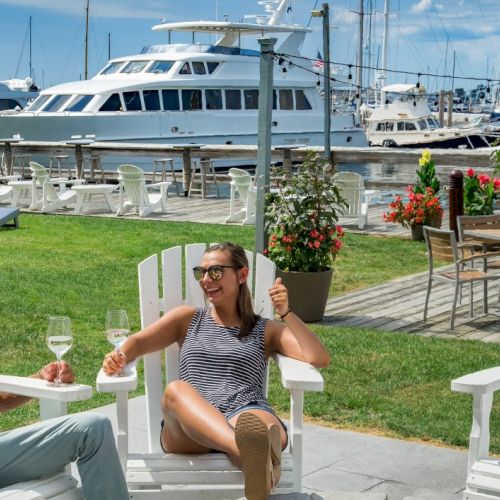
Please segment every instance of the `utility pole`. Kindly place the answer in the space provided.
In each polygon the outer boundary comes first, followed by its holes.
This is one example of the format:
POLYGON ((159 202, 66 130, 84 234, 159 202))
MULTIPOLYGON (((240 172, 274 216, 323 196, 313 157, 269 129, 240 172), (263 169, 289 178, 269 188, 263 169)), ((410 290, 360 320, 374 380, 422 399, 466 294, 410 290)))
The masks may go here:
POLYGON ((363 51, 363 41, 364 19, 364 0, 359 0, 359 30, 358 51, 356 79, 357 92, 356 97, 357 102, 356 105, 356 109, 359 115, 362 100, 361 95, 362 91, 363 51))
POLYGON ((87 80, 88 78, 88 39, 89 17, 89 6, 90 0, 87 0, 86 7, 86 12, 85 33, 85 40, 84 61, 84 79, 87 80))
POLYGON ((265 200, 265 194, 269 187, 270 179, 271 147, 271 135, 273 92, 273 52, 277 39, 265 37, 257 39, 260 45, 260 77, 258 107, 258 139, 257 162, 256 179, 257 189, 256 212, 256 253, 262 253, 267 245, 264 220, 265 200))

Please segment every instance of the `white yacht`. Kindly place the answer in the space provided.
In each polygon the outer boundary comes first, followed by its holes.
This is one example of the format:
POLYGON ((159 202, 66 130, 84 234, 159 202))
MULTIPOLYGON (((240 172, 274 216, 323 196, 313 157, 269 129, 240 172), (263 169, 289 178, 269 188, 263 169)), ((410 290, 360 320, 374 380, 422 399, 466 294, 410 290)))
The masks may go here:
POLYGON ((23 109, 39 95, 38 88, 33 83, 32 79, 28 77, 24 79, 12 79, 0 81, 0 111, 14 111, 23 109))
POLYGON ((396 84, 383 87, 382 92, 387 98, 386 103, 368 112, 366 118, 366 131, 370 146, 403 147, 449 148, 458 147, 469 148, 488 147, 492 138, 484 133, 481 128, 472 126, 464 127, 441 127, 438 121, 431 111, 425 99, 421 98, 418 94, 426 92, 422 87, 418 88, 413 84, 396 84), (391 103, 390 99, 391 93, 396 96, 391 103))
MULTIPOLYGON (((99 141, 161 143, 256 144, 257 132, 260 54, 258 50, 244 48, 241 42, 263 36, 280 36, 284 39, 274 50, 298 57, 300 47, 309 29, 300 26, 281 23, 291 0, 268 0, 258 2, 266 7, 266 16, 256 16, 255 22, 206 21, 165 23, 154 26, 152 30, 168 34, 169 41, 172 32, 191 32, 194 41, 199 33, 219 38, 212 44, 173 44, 146 46, 139 54, 110 60, 104 68, 90 80, 66 83, 43 90, 38 98, 26 109, 14 115, 0 115, 0 136, 19 134, 26 140, 63 141, 74 135, 92 135, 99 141)), ((323 143, 323 102, 316 83, 318 77, 292 63, 293 58, 283 66, 276 64, 274 70, 274 98, 272 122, 273 145, 300 144, 319 145, 323 143)), ((332 145, 353 146, 367 146, 366 136, 352 112, 332 113, 332 145)))

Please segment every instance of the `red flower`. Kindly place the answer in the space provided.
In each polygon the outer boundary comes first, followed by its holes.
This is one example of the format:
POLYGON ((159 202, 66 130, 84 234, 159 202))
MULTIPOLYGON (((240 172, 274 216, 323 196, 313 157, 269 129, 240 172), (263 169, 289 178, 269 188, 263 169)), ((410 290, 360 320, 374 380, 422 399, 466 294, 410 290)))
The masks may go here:
POLYGON ((476 174, 475 173, 474 169, 470 168, 467 171, 467 175, 468 177, 472 177, 476 174))
POLYGON ((315 240, 313 244, 316 249, 318 249, 321 245, 320 241, 316 240, 315 240))

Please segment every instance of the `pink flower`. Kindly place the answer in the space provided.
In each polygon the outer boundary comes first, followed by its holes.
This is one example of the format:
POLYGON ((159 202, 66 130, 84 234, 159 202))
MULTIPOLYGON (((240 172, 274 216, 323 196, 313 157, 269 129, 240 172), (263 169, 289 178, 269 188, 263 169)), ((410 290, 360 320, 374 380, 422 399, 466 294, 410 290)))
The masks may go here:
POLYGON ((468 177, 472 177, 476 174, 475 173, 474 169, 470 168, 467 171, 467 175, 468 177))
POLYGON ((313 244, 316 249, 318 249, 321 245, 320 241, 316 240, 313 244))
POLYGON ((496 178, 493 179, 494 189, 495 191, 500 190, 500 179, 496 178))

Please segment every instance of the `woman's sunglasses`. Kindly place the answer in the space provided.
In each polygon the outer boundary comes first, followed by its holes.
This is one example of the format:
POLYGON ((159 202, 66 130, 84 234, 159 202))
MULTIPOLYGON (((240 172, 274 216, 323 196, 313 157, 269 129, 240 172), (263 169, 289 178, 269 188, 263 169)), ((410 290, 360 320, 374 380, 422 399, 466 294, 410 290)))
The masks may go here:
POLYGON ((239 269, 239 266, 229 265, 213 265, 207 268, 199 266, 193 268, 194 278, 199 281, 203 279, 205 273, 209 273, 208 274, 211 280, 218 281, 223 277, 225 267, 226 268, 239 269))

